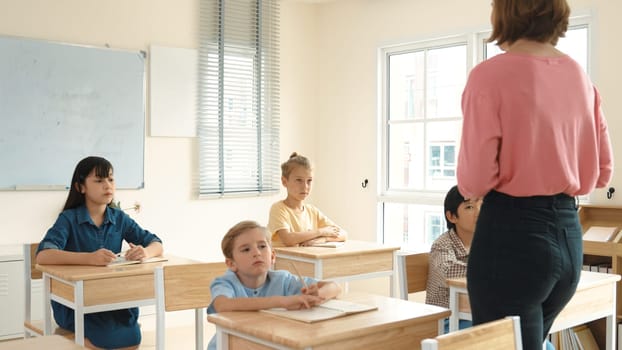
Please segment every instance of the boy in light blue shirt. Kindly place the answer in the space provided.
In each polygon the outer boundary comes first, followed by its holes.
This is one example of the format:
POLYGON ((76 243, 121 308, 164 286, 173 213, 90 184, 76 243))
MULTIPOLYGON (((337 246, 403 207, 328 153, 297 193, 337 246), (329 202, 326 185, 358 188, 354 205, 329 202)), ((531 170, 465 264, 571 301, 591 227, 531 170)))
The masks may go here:
MULTIPOLYGON (((222 276, 215 279, 211 285, 212 302, 207 310, 207 314, 230 311, 253 311, 272 308, 283 308, 292 310, 309 308, 336 297, 341 292, 341 288, 334 282, 316 280, 305 276, 304 284, 299 278, 284 270, 276 271, 271 270, 276 258, 275 253, 271 246, 270 236, 266 228, 253 221, 242 221, 230 229, 222 240, 221 246, 229 270, 222 276)), ((209 343, 208 350, 216 350, 216 336, 209 343)))

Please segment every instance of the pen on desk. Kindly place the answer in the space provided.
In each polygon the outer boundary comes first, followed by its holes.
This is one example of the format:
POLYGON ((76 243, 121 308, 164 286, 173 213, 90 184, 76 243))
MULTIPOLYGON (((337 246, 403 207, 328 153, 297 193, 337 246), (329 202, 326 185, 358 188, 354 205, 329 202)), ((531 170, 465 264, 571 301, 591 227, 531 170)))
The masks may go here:
POLYGON ((299 271, 296 266, 293 262, 290 262, 290 264, 301 281, 302 285, 303 283, 304 288, 307 288, 308 290, 308 287, 304 279, 304 278, 299 271))

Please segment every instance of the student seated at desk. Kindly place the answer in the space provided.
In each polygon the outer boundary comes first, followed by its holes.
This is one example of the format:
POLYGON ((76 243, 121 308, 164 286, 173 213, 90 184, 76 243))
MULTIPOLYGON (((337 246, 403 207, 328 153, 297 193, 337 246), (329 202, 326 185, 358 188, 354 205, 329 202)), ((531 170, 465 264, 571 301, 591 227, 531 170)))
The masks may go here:
MULTIPOLYGON (((222 241, 221 246, 229 270, 222 276, 215 279, 211 285, 212 304, 207 309, 207 314, 230 311, 253 311, 272 308, 284 308, 292 310, 309 308, 319 304, 326 300, 334 298, 341 292, 341 288, 334 282, 319 281, 308 277, 294 276, 290 272, 282 270, 273 271, 271 268, 275 261, 276 255, 271 246, 270 235, 266 228, 253 221, 242 221, 234 226, 227 232, 222 241), (304 281, 299 280, 304 277, 304 281)), ((214 336, 209 343, 208 350, 216 350, 216 339, 214 336)))
MULTIPOLYGON (((64 207, 53 226, 49 229, 39 245, 36 258, 36 264, 100 265, 104 266, 113 261, 121 250, 123 240, 127 241, 130 246, 124 257, 129 260, 138 260, 161 255, 163 250, 161 240, 155 235, 141 228, 136 222, 120 209, 110 207, 115 191, 113 168, 110 162, 100 157, 86 157, 78 163, 72 177, 70 190, 64 207)), ((118 310, 86 314, 84 320, 85 346, 95 349, 136 349, 141 341, 141 332, 137 322, 139 314, 138 308, 118 310)), ((52 300, 54 318, 59 326, 75 332, 74 315, 73 310, 52 300)))
MULTIPOLYGON (((457 186, 453 186, 446 195, 444 202, 444 209, 448 231, 437 238, 432 245, 429 257, 429 268, 426 292, 426 303, 443 307, 449 308, 449 289, 446 283, 446 278, 466 277, 467 259, 477 220, 482 202, 482 198, 474 199, 465 199, 458 190, 457 186)), ((467 328, 472 325, 470 320, 459 320, 459 329, 467 328)), ((445 333, 449 332, 449 320, 445 318, 445 333)))
POLYGON ((286 199, 274 203, 270 210, 268 228, 272 235, 272 240, 275 245, 296 246, 307 246, 315 243, 334 242, 341 242, 345 241, 347 233, 332 221, 317 208, 303 201, 309 196, 312 187, 313 173, 310 161, 305 157, 294 152, 287 161, 281 165, 282 175, 281 179, 283 186, 288 190, 286 199))

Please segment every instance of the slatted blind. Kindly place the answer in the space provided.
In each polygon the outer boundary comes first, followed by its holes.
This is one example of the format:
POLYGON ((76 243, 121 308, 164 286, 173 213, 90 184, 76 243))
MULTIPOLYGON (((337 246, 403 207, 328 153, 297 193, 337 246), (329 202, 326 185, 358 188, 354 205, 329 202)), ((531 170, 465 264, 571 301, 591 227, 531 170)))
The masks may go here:
POLYGON ((199 136, 199 195, 256 194, 278 192, 280 184, 279 155, 279 0, 201 0, 200 17, 198 138, 199 136))

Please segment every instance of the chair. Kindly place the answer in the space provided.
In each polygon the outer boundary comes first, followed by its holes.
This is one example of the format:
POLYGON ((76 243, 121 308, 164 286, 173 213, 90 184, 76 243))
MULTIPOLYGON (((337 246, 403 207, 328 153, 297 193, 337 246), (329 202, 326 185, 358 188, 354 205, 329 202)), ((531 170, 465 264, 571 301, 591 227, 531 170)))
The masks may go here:
POLYGON ((427 290, 426 289, 428 276, 429 256, 429 252, 414 253, 402 252, 398 252, 398 266, 400 285, 400 298, 408 301, 408 294, 427 290))
MULTIPOLYGON (((36 262, 35 263, 36 253, 39 243, 27 243, 23 245, 24 265, 24 279, 25 283, 24 294, 24 337, 40 336, 44 335, 44 324, 43 320, 32 320, 32 309, 31 311, 32 302, 31 298, 32 280, 38 280, 42 279, 42 273, 35 268, 36 262)), ((69 339, 74 339, 74 333, 68 330, 62 328, 54 324, 53 327, 53 334, 62 336, 69 339)), ((50 305, 46 305, 43 307, 51 307, 50 305)))
POLYGON ((195 309, 195 346, 197 350, 204 350, 203 334, 204 330, 205 309, 211 301, 210 285, 213 279, 224 274, 227 269, 225 263, 203 263, 180 265, 157 266, 154 271, 154 281, 156 305, 156 350, 163 350, 165 346, 165 312, 172 311, 195 309))
POLYGON ((458 331, 440 335, 433 339, 425 339, 421 342, 422 350, 478 350, 482 349, 493 350, 522 350, 522 344, 520 324, 520 318, 517 316, 512 316, 502 319, 482 324, 458 331))

